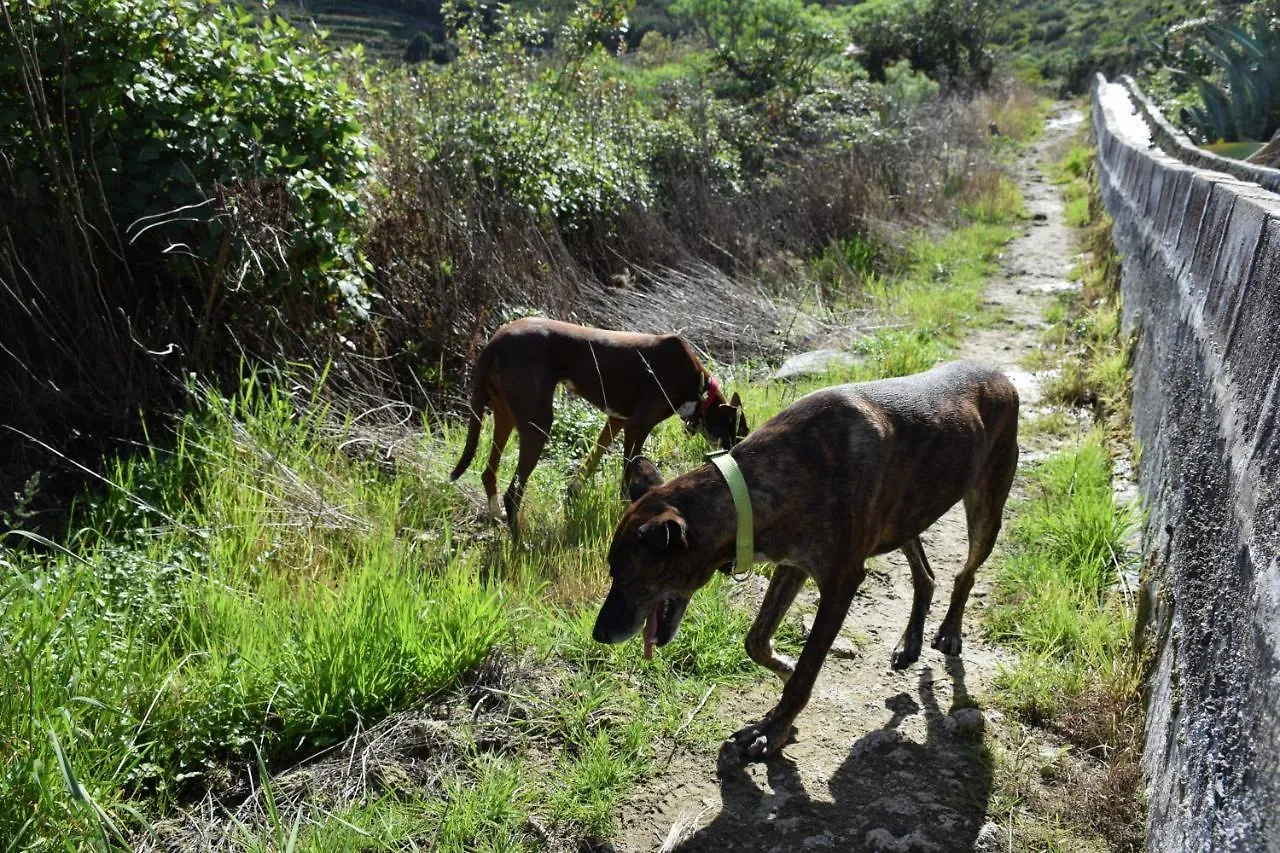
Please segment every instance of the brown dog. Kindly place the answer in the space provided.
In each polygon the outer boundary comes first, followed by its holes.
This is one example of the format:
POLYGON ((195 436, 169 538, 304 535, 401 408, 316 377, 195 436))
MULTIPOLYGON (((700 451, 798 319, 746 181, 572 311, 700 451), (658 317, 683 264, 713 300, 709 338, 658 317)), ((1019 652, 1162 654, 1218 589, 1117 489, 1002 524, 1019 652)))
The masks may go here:
POLYGON ((503 450, 513 428, 518 432, 520 445, 517 471, 503 498, 512 535, 518 534, 518 511, 525 486, 552 428, 552 401, 556 385, 562 382, 575 393, 609 415, 595 447, 569 488, 590 474, 619 430, 624 434, 624 455, 629 460, 638 455, 647 436, 659 422, 679 412, 691 433, 699 428, 714 442, 728 449, 748 433, 739 395, 726 402, 715 378, 705 369, 686 340, 674 335, 659 336, 602 330, 530 316, 500 327, 481 352, 473 375, 469 429, 463 453, 450 478, 456 480, 470 465, 477 447, 484 409, 488 404, 494 411, 494 433, 490 455, 482 477, 491 516, 498 518, 497 471, 503 450))
MULTIPOLYGON (((762 426, 732 451, 750 492, 757 554, 776 565, 762 605, 745 641, 748 656, 785 680, 781 701, 761 722, 738 731, 730 741, 749 759, 771 756, 786 742, 865 573, 866 558, 901 548, 911 566, 914 594, 909 623, 892 659, 894 668, 904 668, 919 658, 925 617, 932 600, 934 580, 918 536, 960 499, 965 504, 969 541, 968 557, 932 646, 949 655, 960 654, 963 613, 976 571, 992 550, 1017 462, 1018 392, 1003 374, 973 362, 955 362, 909 377, 828 388, 807 395, 762 426), (818 584, 821 604, 798 663, 775 654, 772 636, 808 575, 818 584)), ((597 642, 621 643, 645 627, 645 644, 665 645, 674 635, 691 595, 733 558, 737 516, 729 489, 716 466, 707 464, 651 490, 628 508, 619 523, 608 556, 612 584, 592 632, 597 642)))

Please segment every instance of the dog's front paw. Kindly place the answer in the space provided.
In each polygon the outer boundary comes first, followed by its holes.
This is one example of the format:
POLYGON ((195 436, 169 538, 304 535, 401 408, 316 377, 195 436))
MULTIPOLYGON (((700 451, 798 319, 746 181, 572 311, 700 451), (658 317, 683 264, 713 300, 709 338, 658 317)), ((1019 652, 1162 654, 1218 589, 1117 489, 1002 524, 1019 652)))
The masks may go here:
POLYGON ((918 639, 913 642, 901 642, 892 654, 891 665, 894 670, 904 670, 919 659, 921 648, 921 643, 918 639))
POLYGON ((742 761, 761 761, 773 756, 792 739, 793 730, 791 725, 782 725, 776 722, 766 720, 746 727, 733 734, 725 743, 725 747, 734 751, 742 761))
POLYGON ((955 657, 960 655, 962 650, 962 640, 961 636, 958 632, 954 633, 947 631, 940 631, 934 639, 931 646, 945 655, 955 657))

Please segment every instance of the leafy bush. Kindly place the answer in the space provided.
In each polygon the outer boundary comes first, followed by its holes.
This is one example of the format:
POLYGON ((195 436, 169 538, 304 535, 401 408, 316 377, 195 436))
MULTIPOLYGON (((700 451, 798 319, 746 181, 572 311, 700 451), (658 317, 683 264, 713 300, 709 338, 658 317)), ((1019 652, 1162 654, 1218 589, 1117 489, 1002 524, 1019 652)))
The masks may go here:
POLYGON ((850 26, 854 42, 861 50, 860 61, 874 79, 883 80, 887 68, 897 61, 908 60, 913 68, 937 79, 952 81, 970 81, 986 86, 994 68, 994 58, 986 46, 993 31, 998 4, 992 0, 870 0, 853 8, 850 26))
POLYGON ((307 341, 324 340, 369 309, 355 226, 368 151, 357 118, 359 104, 337 60, 281 19, 255 18, 237 4, 184 0, 5 0, 5 35, 0 40, 0 107, 0 277, 7 286, 0 289, 0 393, 28 401, 12 424, 65 448, 77 435, 122 436, 135 427, 138 409, 149 410, 175 394, 171 374, 189 370, 233 372, 245 351, 258 355, 296 354, 307 341))
POLYGON ((709 44, 719 64, 733 75, 748 97, 759 97, 779 87, 796 94, 810 87, 817 65, 835 52, 838 46, 837 36, 818 7, 799 0, 676 0, 671 7, 672 13, 690 24, 709 44))
POLYGON ((350 223, 357 211, 355 189, 364 169, 365 151, 355 114, 356 102, 333 61, 281 18, 255 18, 237 5, 186 0, 45 0, 19 6, 0 64, 0 89, 28 95, 0 109, 0 138, 13 186, 10 213, 25 235, 38 239, 54 229, 72 194, 93 226, 124 230, 124 235, 104 234, 108 241, 124 238, 133 264, 161 263, 174 277, 212 279, 253 259, 259 275, 247 275, 243 283, 279 287, 293 280, 328 284, 334 297, 355 268, 350 223), (252 203, 278 204, 283 227, 272 236, 275 247, 253 239, 252 203))

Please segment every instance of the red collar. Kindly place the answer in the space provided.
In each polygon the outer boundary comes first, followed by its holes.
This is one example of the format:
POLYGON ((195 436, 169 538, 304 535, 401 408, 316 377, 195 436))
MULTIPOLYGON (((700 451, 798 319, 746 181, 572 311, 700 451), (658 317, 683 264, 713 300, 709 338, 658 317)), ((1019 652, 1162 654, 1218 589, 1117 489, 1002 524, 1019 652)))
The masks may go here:
POLYGON ((705 415, 712 405, 719 400, 723 400, 719 382, 714 376, 708 374, 706 380, 704 391, 705 395, 701 401, 699 407, 699 411, 700 415, 705 415))

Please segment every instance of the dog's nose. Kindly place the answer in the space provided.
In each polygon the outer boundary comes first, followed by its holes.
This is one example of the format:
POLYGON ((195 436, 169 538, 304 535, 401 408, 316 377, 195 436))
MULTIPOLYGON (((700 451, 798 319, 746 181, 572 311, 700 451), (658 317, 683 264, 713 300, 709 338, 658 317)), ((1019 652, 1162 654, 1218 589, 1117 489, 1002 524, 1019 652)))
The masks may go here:
POLYGON ((611 588, 597 616, 592 635, 595 641, 606 644, 614 644, 624 641, 634 634, 636 630, 631 630, 629 624, 632 620, 632 610, 622 596, 615 588, 611 588))

